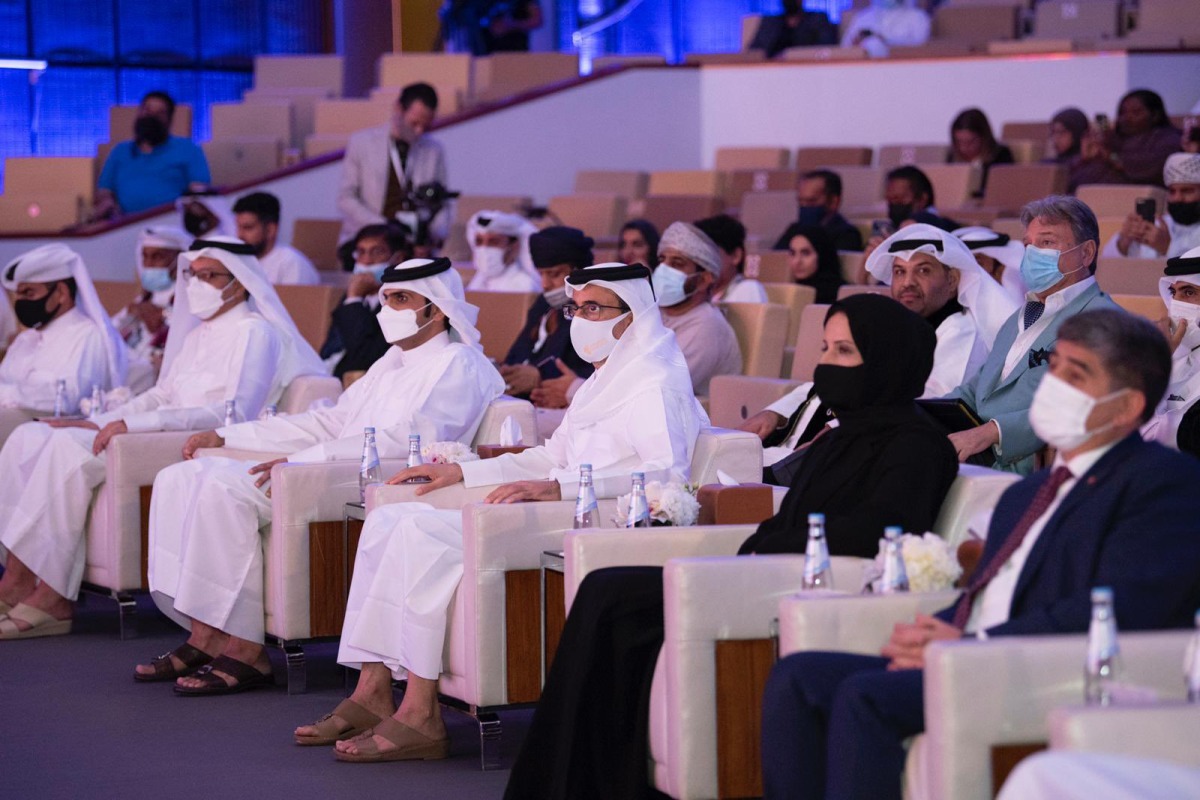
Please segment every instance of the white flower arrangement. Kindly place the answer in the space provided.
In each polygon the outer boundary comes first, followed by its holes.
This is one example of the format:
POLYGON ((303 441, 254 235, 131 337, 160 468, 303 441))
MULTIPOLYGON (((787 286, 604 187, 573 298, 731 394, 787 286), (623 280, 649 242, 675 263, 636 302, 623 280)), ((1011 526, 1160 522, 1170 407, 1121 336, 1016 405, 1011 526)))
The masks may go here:
MULTIPOLYGON (((664 484, 658 481, 649 481, 644 487, 652 521, 663 525, 684 526, 694 525, 698 517, 700 507, 695 495, 698 487, 692 485, 675 482, 664 484)), ((618 526, 623 526, 628 516, 630 500, 630 493, 617 497, 617 516, 614 520, 618 526)))
POLYGON ((422 446, 422 456, 425 463, 430 464, 437 464, 460 463, 468 461, 478 460, 478 456, 466 445, 456 441, 443 441, 422 446))
MULTIPOLYGON (((910 590, 914 592, 929 592, 950 589, 963 572, 947 541, 930 531, 920 535, 905 533, 900 537, 901 550, 910 590)), ((870 583, 874 585, 883 573, 885 555, 884 542, 881 539, 879 552, 869 569, 870 583)))
MULTIPOLYGON (((112 410, 128 402, 132 399, 132 392, 129 387, 122 386, 114 389, 104 394, 104 399, 103 406, 105 410, 112 410)), ((79 400, 80 413, 85 416, 90 416, 92 412, 91 403, 91 396, 85 396, 79 400)))

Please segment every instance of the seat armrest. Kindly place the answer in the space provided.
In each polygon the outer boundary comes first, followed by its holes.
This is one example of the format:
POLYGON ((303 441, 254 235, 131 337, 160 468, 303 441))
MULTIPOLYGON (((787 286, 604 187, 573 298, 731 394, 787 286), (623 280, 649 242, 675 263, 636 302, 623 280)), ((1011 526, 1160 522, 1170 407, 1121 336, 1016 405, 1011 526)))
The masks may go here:
POLYGON ((113 437, 106 450, 107 481, 130 486, 148 486, 152 484, 157 473, 166 466, 182 460, 182 448, 193 431, 167 431, 162 432, 128 433, 113 437))
POLYGON ((1064 706, 1052 710, 1047 718, 1050 744, 1053 749, 1094 752, 1161 760, 1193 768, 1200 767, 1200 749, 1195 745, 1200 739, 1200 706, 1193 704, 1160 704, 1141 706, 1064 706))
POLYGON ((714 425, 736 429, 748 418, 760 412, 799 385, 798 381, 775 378, 734 375, 715 375, 710 384, 710 417, 714 425))
POLYGON ((938 611, 953 602, 958 593, 953 591, 922 593, 904 593, 889 595, 853 595, 847 596, 818 592, 802 592, 782 598, 778 605, 780 656, 802 651, 824 650, 876 655, 889 638, 896 623, 909 622, 919 613, 928 614, 938 611))
POLYGON ((262 463, 286 457, 288 453, 239 449, 224 447, 217 447, 213 448, 198 448, 193 457, 198 458, 212 457, 224 458, 257 463, 262 463))

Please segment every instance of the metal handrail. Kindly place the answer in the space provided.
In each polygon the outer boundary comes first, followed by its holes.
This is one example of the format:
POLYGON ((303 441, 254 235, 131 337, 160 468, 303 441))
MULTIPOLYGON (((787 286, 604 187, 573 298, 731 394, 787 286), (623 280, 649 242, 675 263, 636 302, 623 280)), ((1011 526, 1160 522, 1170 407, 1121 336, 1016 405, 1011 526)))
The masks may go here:
POLYGON ((589 37, 599 34, 628 17, 644 0, 626 0, 625 2, 587 23, 572 34, 572 42, 575 47, 581 47, 584 40, 589 37))

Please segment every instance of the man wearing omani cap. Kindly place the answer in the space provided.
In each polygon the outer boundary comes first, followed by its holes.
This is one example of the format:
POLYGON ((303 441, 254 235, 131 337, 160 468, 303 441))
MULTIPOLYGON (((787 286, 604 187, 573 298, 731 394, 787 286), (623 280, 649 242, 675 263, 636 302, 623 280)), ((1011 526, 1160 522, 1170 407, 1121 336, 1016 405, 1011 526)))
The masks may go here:
POLYGON ((14 309, 19 322, 28 329, 16 337, 0 365, 0 408, 19 408, 47 415, 55 410, 57 381, 65 381, 64 414, 75 414, 81 398, 90 394, 94 386, 106 390, 125 384, 129 353, 99 301, 89 275, 79 255, 62 244, 48 244, 27 252, 7 264, 0 278, 6 291, 15 298, 14 309))
POLYGON ((1172 369, 1167 391, 1155 414, 1142 428, 1143 437, 1200 457, 1200 415, 1197 411, 1196 400, 1200 398, 1200 247, 1196 247, 1180 256, 1168 260, 1159 289, 1168 314, 1158 323, 1172 348, 1172 369))
POLYGON ((135 255, 136 273, 141 289, 130 303, 112 317, 112 323, 131 351, 129 381, 131 385, 153 384, 158 375, 163 349, 166 343, 177 280, 177 263, 179 255, 188 248, 192 238, 184 230, 163 226, 146 227, 139 233, 135 255), (144 376, 133 374, 143 372, 144 376))
POLYGON ((364 427, 374 427, 381 458, 405 456, 409 434, 419 434, 424 442, 448 441, 471 442, 488 404, 502 393, 502 380, 478 346, 477 309, 464 301, 461 281, 447 259, 414 259, 384 271, 379 324, 393 347, 330 408, 227 426, 193 436, 184 447, 185 460, 158 473, 151 503, 148 576, 151 592, 161 611, 191 630, 187 642, 171 653, 136 668, 139 680, 176 680, 175 692, 195 695, 224 694, 269 684, 270 664, 262 645, 264 638, 263 560, 260 527, 270 524, 272 511, 266 485, 275 464, 360 459, 364 427), (197 448, 222 447, 279 454, 279 458, 258 465, 222 457, 193 458, 197 448), (184 677, 210 662, 194 677, 184 677))
POLYGON ((1165 213, 1160 212, 1154 222, 1146 221, 1135 213, 1128 215, 1119 233, 1106 246, 1102 256, 1125 256, 1133 258, 1173 258, 1200 245, 1200 154, 1176 153, 1168 156, 1163 170, 1164 182, 1167 188, 1167 204, 1165 213))
POLYGON ((867 271, 877 280, 890 286, 892 297, 910 310, 920 314, 935 330, 937 337, 933 369, 926 384, 924 397, 939 397, 953 390, 981 368, 1002 325, 1018 306, 979 266, 965 245, 954 236, 931 225, 917 223, 905 227, 885 240, 873 251, 866 264, 867 271))
POLYGON ((710 379, 716 375, 741 373, 742 358, 735 333, 720 311, 710 303, 710 294, 721 273, 722 260, 716 244, 695 226, 685 222, 674 222, 667 228, 659 242, 658 254, 660 262, 653 273, 653 286, 665 326, 674 332, 688 365, 696 396, 707 396, 710 379))
POLYGON ((997 282, 1017 304, 1023 303, 1027 289, 1020 273, 1020 264, 1025 250, 1021 242, 1012 239, 1007 235, 982 226, 971 226, 956 229, 952 232, 970 250, 979 266, 997 282))
MULTIPOLYGON (((391 483, 422 475, 432 479, 418 494, 462 481, 469 487, 499 485, 485 500, 490 503, 555 500, 577 494, 580 463, 591 463, 597 497, 613 497, 629 491, 631 471, 643 471, 647 480, 686 482, 696 439, 707 418, 693 396, 685 361, 656 310, 646 267, 605 264, 574 272, 567 280, 571 337, 577 352, 597 368, 577 393, 559 428, 543 446, 483 461, 417 467, 397 473, 391 483)), ((368 516, 360 542, 342 635, 339 663, 363 669, 355 692, 324 720, 295 730, 298 744, 336 744, 335 757, 345 761, 381 761, 445 757, 448 743, 436 696, 450 603, 462 574, 462 516, 460 511, 433 510, 418 504, 383 505, 368 516), (391 680, 408 676, 408 686, 399 710, 392 705, 391 680), (366 729, 373 731, 349 740, 366 729)))
POLYGON ((480 290, 518 292, 540 292, 542 288, 530 251, 529 239, 537 229, 530 221, 518 215, 496 211, 480 211, 473 215, 467 223, 466 235, 472 249, 475 274, 467 287, 468 291, 480 290))
POLYGON ((20 603, 9 615, 10 623, 0 622, 0 638, 23 638, 69 632, 71 603, 77 596, 85 565, 85 529, 89 507, 95 491, 106 479, 105 449, 113 437, 130 432, 203 429, 220 423, 227 401, 234 400, 240 413, 254 419, 265 404, 275 402, 289 382, 299 374, 322 374, 322 363, 300 335, 261 270, 248 245, 226 237, 198 241, 181 258, 187 288, 175 297, 175 331, 165 353, 163 375, 154 387, 121 406, 86 420, 30 422, 18 427, 0 452, 0 521, 0 540, 10 552, 6 572, 0 582, 0 609, 20 603))

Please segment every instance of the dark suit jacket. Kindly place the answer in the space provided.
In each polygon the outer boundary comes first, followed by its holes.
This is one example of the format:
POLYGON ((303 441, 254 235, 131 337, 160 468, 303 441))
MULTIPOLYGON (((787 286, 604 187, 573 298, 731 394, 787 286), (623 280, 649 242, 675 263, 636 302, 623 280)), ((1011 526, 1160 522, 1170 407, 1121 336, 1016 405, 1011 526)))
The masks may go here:
POLYGON ((561 375, 553 359, 560 358, 581 378, 588 378, 595 368, 576 354, 570 340, 570 324, 559 315, 557 328, 549 334, 540 348, 534 348, 542 318, 552 310, 544 297, 538 297, 529 310, 524 327, 514 342, 505 358, 504 363, 509 365, 527 363, 535 365, 544 362, 539 368, 542 379, 556 378, 561 375))
POLYGON ((835 45, 837 41, 837 29, 823 12, 803 11, 798 27, 788 27, 786 15, 764 16, 748 48, 752 50, 764 50, 767 58, 773 58, 784 50, 791 47, 821 45, 835 45))
POLYGON ((834 241, 837 251, 863 251, 863 243, 861 231, 838 212, 824 226, 830 237, 834 241))
POLYGON ((323 359, 343 350, 344 354, 334 369, 334 376, 340 378, 348 371, 368 370, 391 346, 386 340, 379 325, 376 311, 363 303, 346 304, 343 300, 333 312, 331 328, 320 354, 323 359))
MULTIPOLYGON (((1119 628, 1132 630, 1190 627, 1200 600, 1200 523, 1192 500, 1200 483, 1200 462, 1155 443, 1145 443, 1136 432, 1118 443, 1076 482, 1043 529, 1027 559, 1015 587, 1009 621, 987 630, 988 635, 1024 635, 1086 632, 1091 617, 1090 589, 1100 586, 1113 587, 1119 628)), ((985 569, 1051 472, 1044 468, 1010 487, 997 503, 978 570, 985 569)), ((953 606, 937 615, 948 623, 953 617, 953 606)))

